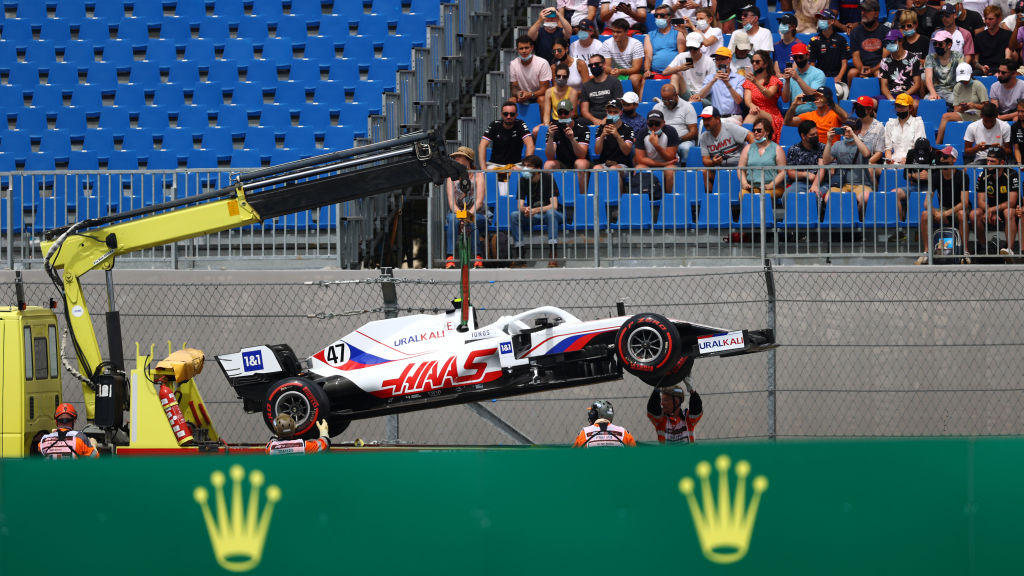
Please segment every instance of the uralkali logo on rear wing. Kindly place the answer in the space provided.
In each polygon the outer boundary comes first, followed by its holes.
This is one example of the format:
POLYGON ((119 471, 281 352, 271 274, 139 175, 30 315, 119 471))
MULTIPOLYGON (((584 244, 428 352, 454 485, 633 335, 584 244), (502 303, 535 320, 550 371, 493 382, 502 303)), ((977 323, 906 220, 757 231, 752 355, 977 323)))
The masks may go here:
POLYGON ((742 331, 736 331, 723 334, 719 334, 699 337, 698 342, 699 353, 704 354, 713 353, 736 349, 741 349, 745 347, 744 337, 742 331))

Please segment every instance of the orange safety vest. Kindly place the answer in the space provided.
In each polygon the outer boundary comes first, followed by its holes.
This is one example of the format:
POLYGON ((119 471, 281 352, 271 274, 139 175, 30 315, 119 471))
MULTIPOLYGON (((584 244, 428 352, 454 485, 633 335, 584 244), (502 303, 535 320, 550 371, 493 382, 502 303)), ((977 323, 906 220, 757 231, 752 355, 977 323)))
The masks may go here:
POLYGON ((702 414, 691 416, 688 409, 682 411, 682 417, 666 416, 655 416, 648 413, 648 417, 656 429, 659 443, 694 443, 694 429, 701 418, 702 414))
POLYGON ((58 429, 41 437, 38 447, 41 453, 48 459, 76 459, 80 457, 99 458, 99 452, 78 431, 66 429, 58 429))
POLYGON ((573 444, 573 447, 605 447, 636 446, 636 442, 630 433, 623 427, 614 425, 609 423, 605 424, 603 430, 601 424, 595 423, 596 424, 584 427, 579 434, 573 444))

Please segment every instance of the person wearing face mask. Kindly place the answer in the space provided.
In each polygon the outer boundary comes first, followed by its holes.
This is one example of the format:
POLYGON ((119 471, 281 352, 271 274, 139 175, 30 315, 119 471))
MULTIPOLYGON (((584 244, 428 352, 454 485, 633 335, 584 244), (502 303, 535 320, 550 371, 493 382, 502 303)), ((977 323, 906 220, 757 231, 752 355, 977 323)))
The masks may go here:
POLYGON ((551 83, 551 68, 547 61, 533 54, 534 44, 530 37, 524 35, 517 38, 517 47, 518 57, 510 63, 510 100, 517 103, 528 103, 535 102, 545 94, 551 83))
POLYGON ((621 99, 622 107, 622 121, 631 127, 635 134, 646 125, 646 119, 642 116, 636 113, 639 106, 639 96, 634 92, 630 91, 625 93, 621 99))
POLYGON ((543 9, 537 19, 527 31, 527 35, 534 41, 535 45, 534 53, 550 63, 553 58, 552 50, 555 40, 560 39, 568 41, 572 35, 572 27, 569 21, 559 14, 555 7, 548 7, 543 9))
POLYGON ((564 218, 559 208, 560 193, 556 182, 551 173, 541 173, 542 161, 537 155, 528 155, 523 160, 523 167, 520 173, 520 178, 517 202, 517 210, 511 212, 509 219, 509 232, 514 248, 523 248, 522 234, 524 230, 532 231, 534 225, 543 225, 547 232, 550 260, 549 267, 558 266, 557 255, 558 236, 563 226, 564 218))
POLYGON ((885 154, 886 163, 905 163, 907 154, 919 138, 927 139, 922 118, 911 115, 911 108, 913 104, 913 98, 906 94, 900 94, 895 99, 896 117, 887 121, 885 125, 885 154))
POLYGON ((744 102, 749 111, 743 123, 751 123, 758 118, 763 118, 771 121, 773 129, 773 138, 776 143, 779 139, 784 120, 778 105, 782 84, 778 77, 773 74, 770 54, 765 51, 757 51, 751 59, 752 71, 748 73, 743 84, 744 92, 744 102))
POLYGON ((695 145, 698 137, 698 123, 695 108, 688 102, 681 99, 675 87, 671 84, 662 85, 660 99, 655 98, 656 102, 652 110, 660 113, 666 124, 674 129, 680 138, 679 151, 680 160, 685 161, 690 149, 695 145))
POLYGON ((897 22, 897 26, 903 35, 902 40, 903 47, 910 53, 916 56, 922 63, 929 50, 929 36, 919 31, 921 27, 919 23, 917 13, 911 10, 903 10, 899 15, 897 22))
POLYGON ((816 168, 820 165, 824 150, 824 145, 819 142, 817 128, 813 121, 806 120, 799 123, 798 130, 800 138, 799 144, 790 146, 786 154, 786 180, 788 184, 785 193, 804 193, 811 192, 821 197, 821 192, 820 186, 824 171, 816 168))
MULTIPOLYGON (((861 129, 861 122, 857 120, 850 120, 834 130, 841 133, 841 137, 834 143, 827 141, 824 148, 823 159, 823 164, 852 165, 868 164, 868 159, 871 154, 867 146, 859 136, 857 132, 861 129)), ((860 212, 863 213, 870 192, 874 187, 874 180, 871 169, 844 168, 842 169, 833 169, 829 182, 829 192, 853 192, 856 196, 860 212)), ((827 203, 829 194, 825 193, 823 200, 827 203)))
POLYGON ((792 64, 784 69, 782 76, 783 86, 781 98, 783 102, 791 103, 791 108, 795 108, 794 114, 797 115, 812 111, 815 107, 813 100, 814 93, 825 84, 825 74, 818 68, 810 64, 809 51, 806 45, 802 43, 796 43, 792 49, 792 64), (800 99, 801 95, 809 97, 800 99))
POLYGON ((831 11, 824 10, 817 15, 817 25, 818 33, 812 37, 809 46, 809 57, 812 64, 823 72, 826 77, 833 78, 837 86, 837 93, 840 85, 845 85, 847 69, 847 61, 850 57, 850 51, 846 39, 834 29, 837 23, 835 15, 831 11))
MULTIPOLYGON (((969 197, 971 189, 970 179, 964 170, 955 167, 958 156, 958 150, 949 144, 934 153, 941 168, 933 179, 932 184, 934 207, 928 207, 921 213, 919 230, 921 247, 929 244, 927 221, 931 218, 933 231, 941 227, 955 225, 959 230, 962 239, 967 240, 967 211, 970 207, 969 197)), ((926 252, 914 264, 926 264, 928 259, 926 252)))
MULTIPOLYGON (((574 57, 569 54, 569 41, 562 39, 557 39, 552 48, 553 59, 551 62, 552 74, 554 77, 556 68, 560 65, 566 66, 568 73, 568 77, 566 80, 566 85, 577 91, 582 87, 582 84, 590 78, 589 69, 586 60, 581 60, 574 57)), ((555 78, 555 83, 557 86, 557 78, 555 78)))
POLYGON ((593 20, 585 19, 580 22, 578 35, 576 40, 572 42, 569 48, 569 53, 571 57, 584 62, 589 62, 590 58, 595 55, 600 54, 602 49, 602 44, 597 38, 598 35, 593 20))
POLYGON ((758 194, 762 193, 769 194, 778 199, 785 191, 784 182, 786 173, 784 169, 786 160, 782 148, 772 140, 773 132, 771 121, 759 117, 753 124, 751 132, 754 138, 754 142, 746 146, 741 153, 737 172, 740 180, 741 189, 740 196, 751 193, 758 194))
POLYGON ((594 147, 598 157, 595 167, 601 165, 607 168, 613 168, 632 167, 632 157, 634 142, 634 132, 630 126, 622 122, 621 117, 622 105, 618 99, 607 102, 605 122, 598 129, 594 147))
POLYGON ((778 32, 780 36, 780 40, 774 44, 773 58, 775 74, 781 76, 791 60, 791 49, 798 41, 795 36, 796 32, 796 18, 791 14, 783 14, 779 19, 778 32))
POLYGON ((627 25, 627 29, 631 30, 635 32, 646 33, 647 5, 647 0, 601 0, 600 11, 600 19, 606 23, 615 21, 620 19, 624 19, 627 25))
MULTIPOLYGON (((886 99, 893 100, 897 94, 906 95, 911 97, 919 95, 921 90, 921 62, 917 56, 907 51, 901 41, 903 35, 897 30, 892 30, 887 37, 886 49, 888 54, 882 62, 879 75, 881 94, 886 99)), ((916 102, 912 104, 916 110, 916 102)))
POLYGON ((992 149, 1000 148, 1006 153, 1010 148, 1010 125, 997 117, 997 109, 994 103, 988 102, 981 108, 981 119, 972 123, 968 126, 964 135, 964 142, 965 162, 985 165, 987 156, 992 149))
POLYGON ((888 25, 879 22, 879 5, 878 0, 864 0, 861 4, 862 22, 850 34, 850 44, 852 52, 852 65, 847 73, 847 83, 852 85, 852 79, 856 77, 877 77, 882 58, 885 39, 890 30, 888 25))
MULTIPOLYGON (((575 108, 571 101, 563 100, 556 105, 557 120, 550 124, 545 145, 545 154, 548 159, 543 167, 548 170, 567 169, 585 170, 590 168, 588 157, 590 141, 590 130, 575 119, 575 108)), ((584 173, 578 180, 581 194, 585 194, 587 182, 584 173)))
POLYGON ((997 106, 999 119, 1011 121, 1016 117, 1016 103, 1019 99, 1024 98, 1024 84, 1018 80, 1016 75, 1017 63, 1007 59, 1000 63, 997 70, 997 83, 993 84, 989 91, 990 101, 997 106))
POLYGON ((708 78, 717 72, 713 58, 704 55, 702 51, 702 43, 703 37, 698 33, 689 33, 686 39, 686 51, 676 56, 665 71, 668 74, 672 74, 670 84, 675 87, 676 92, 682 96, 684 100, 688 100, 693 93, 705 84, 708 78))
POLYGON ((974 31, 985 26, 981 12, 988 1, 984 0, 980 6, 972 3, 970 7, 967 2, 960 0, 946 0, 946 3, 954 8, 955 14, 955 25, 969 32, 973 35, 974 31))
POLYGON ((980 111, 983 105, 990 100, 983 84, 972 76, 973 70, 970 64, 963 62, 956 67, 956 84, 953 89, 953 111, 943 114, 937 134, 937 142, 943 142, 946 128, 948 122, 972 122, 980 118, 980 111))
MULTIPOLYGON (((917 23, 916 31, 926 39, 930 38, 934 31, 941 26, 941 17, 939 11, 934 7, 929 5, 928 0, 907 0, 907 11, 913 10, 917 17, 917 23)), ((910 34, 905 35, 910 36, 910 34)))
MULTIPOLYGON (((1010 221, 1015 220, 1020 190, 1020 178, 1016 169, 1005 166, 1005 154, 1001 148, 995 148, 990 151, 986 161, 987 167, 977 178, 975 185, 974 209, 970 212, 969 217, 974 226, 977 243, 985 244, 991 234, 998 234, 999 230, 1005 229, 1007 234, 1007 246, 1012 246, 1014 238, 1010 236, 1010 221)), ((999 253, 1006 255, 1013 255, 1012 248, 1002 248, 999 253)))
POLYGON ((938 30, 933 37, 934 52, 926 56, 925 63, 925 86, 928 99, 934 100, 943 99, 948 105, 953 106, 953 89, 956 84, 956 68, 961 62, 961 54, 951 51, 952 43, 952 36, 946 30, 938 30))
POLYGON ((812 95, 801 95, 801 99, 814 101, 815 110, 795 116, 794 112, 795 106, 791 106, 787 111, 785 121, 787 125, 798 126, 802 121, 807 120, 813 121, 817 125, 819 140, 823 142, 830 137, 837 138, 839 136, 830 132, 848 118, 843 108, 836 106, 830 88, 822 87, 812 95))
MULTIPOLYGON (((636 135, 636 141, 639 145, 635 145, 634 162, 636 168, 643 170, 654 168, 663 170, 664 190, 674 191, 674 172, 672 168, 678 164, 678 148, 681 142, 677 131, 671 126, 667 125, 661 111, 653 110, 647 115, 647 123, 636 135)), ((652 197, 652 200, 660 200, 660 197, 652 197)))
POLYGON ((717 72, 708 78, 702 88, 691 96, 691 102, 697 102, 709 96, 711 104, 720 111, 723 121, 741 123, 741 105, 743 101, 743 84, 745 78, 732 71, 730 65, 732 54, 728 48, 722 47, 717 50, 714 56, 717 72))
POLYGON ((720 26, 716 18, 714 9, 707 7, 696 9, 692 19, 688 18, 684 18, 684 28, 691 34, 696 33, 701 36, 701 48, 704 56, 710 56, 718 48, 724 46, 724 41, 723 30, 720 26))
POLYGON ((611 22, 612 37, 602 43, 604 55, 609 59, 609 75, 621 81, 628 79, 631 83, 634 92, 642 91, 643 76, 642 69, 645 59, 643 45, 637 40, 629 36, 627 22, 621 18, 611 22))
MULTIPOLYGON (((771 52, 774 48, 771 32, 767 29, 759 26, 760 10, 756 5, 748 5, 741 8, 740 19, 742 29, 748 40, 752 45, 752 50, 763 50, 771 52)), ((728 47, 735 53, 739 45, 736 34, 733 34, 728 47)))
POLYGON ((990 75, 994 74, 1000 62, 1006 58, 1006 53, 1013 35, 1010 31, 1001 27, 1002 9, 996 5, 989 5, 983 10, 984 15, 985 29, 974 32, 974 45, 977 58, 975 65, 982 75, 990 75))
POLYGON ((578 105, 579 93, 568 85, 568 80, 570 75, 568 67, 560 63, 553 71, 554 84, 546 93, 541 102, 541 124, 533 128, 532 132, 534 140, 539 142, 538 137, 539 128, 543 125, 558 121, 556 106, 563 101, 569 102, 575 111, 578 105))
MULTIPOLYGON (((961 54, 961 61, 971 64, 975 59, 975 50, 973 36, 968 29, 958 26, 956 18, 957 10, 955 6, 951 4, 943 4, 939 11, 940 13, 942 25, 935 33, 936 35, 940 31, 945 31, 950 34, 951 42, 951 51, 961 54)), ((935 53, 934 44, 929 53, 935 53)))
POLYGON ((685 50, 685 34, 670 26, 671 11, 669 5, 663 4, 655 9, 654 15, 655 25, 655 30, 645 36, 643 44, 644 54, 644 78, 668 79, 664 71, 678 54, 685 50))
POLYGON ((620 98, 624 95, 621 82, 607 74, 605 59, 603 55, 598 54, 590 57, 589 68, 591 75, 591 79, 584 83, 580 92, 580 114, 586 122, 596 125, 602 123, 606 113, 606 104, 611 100, 620 98))
POLYGON ((878 105, 876 100, 867 96, 860 96, 854 101, 853 108, 854 116, 861 122, 861 126, 857 133, 859 137, 866 145, 870 153, 868 160, 868 164, 877 164, 881 162, 885 148, 885 136, 884 125, 876 119, 878 105))

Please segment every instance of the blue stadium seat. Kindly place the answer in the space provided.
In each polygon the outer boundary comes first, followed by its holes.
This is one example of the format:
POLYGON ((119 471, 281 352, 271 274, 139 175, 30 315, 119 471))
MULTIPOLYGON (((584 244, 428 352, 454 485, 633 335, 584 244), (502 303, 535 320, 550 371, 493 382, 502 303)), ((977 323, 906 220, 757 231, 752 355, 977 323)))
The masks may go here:
POLYGON ((62 130, 48 130, 42 134, 39 147, 39 152, 48 156, 51 162, 56 161, 62 161, 66 163, 71 150, 69 133, 62 130))
POLYGON ((793 126, 784 126, 782 128, 779 142, 782 146, 787 147, 800 144, 801 141, 798 128, 793 126))
POLYGON ((271 61, 277 66, 283 66, 288 64, 294 59, 293 44, 292 39, 282 38, 268 38, 258 44, 258 49, 261 59, 271 61))
MULTIPOLYGON (((233 25, 228 19, 212 16, 205 16, 197 20, 192 20, 192 22, 198 22, 198 37, 212 40, 218 46, 223 46, 231 37, 231 29, 233 25)), ((188 5, 199 4, 186 2, 182 4, 188 5)))
MULTIPOLYGON (((698 214, 694 226, 699 230, 718 230, 730 228, 734 225, 731 214, 732 200, 728 194, 713 194, 699 194, 698 199, 698 214)), ((724 175, 720 172, 715 180, 721 180, 724 175)))
POLYGON ((62 107, 57 109, 56 116, 56 129, 66 131, 72 138, 84 136, 87 126, 87 119, 85 114, 82 110, 71 107, 62 107))
POLYGON ((324 146, 331 151, 346 150, 352 148, 353 140, 353 133, 351 128, 342 126, 330 126, 325 129, 324 146))
POLYGON ((24 19, 14 19, 8 18, 0 21, 0 35, 5 41, 13 43, 17 48, 25 50, 34 40, 32 29, 32 22, 24 19))
POLYGON ((54 63, 47 67, 40 69, 40 81, 45 76, 47 84, 65 91, 70 91, 70 87, 79 83, 78 77, 78 68, 75 64, 69 63, 54 63))
POLYGON ((11 85, 20 86, 27 91, 33 89, 40 83, 39 72, 39 68, 33 61, 27 62, 16 62, 0 66, 0 69, 6 69, 8 72, 8 81, 11 85))
POLYGON ((248 113, 241 107, 233 105, 223 105, 218 112, 217 122, 217 126, 226 128, 230 128, 241 133, 248 125, 248 113))
MULTIPOLYGON (((122 144, 122 150, 133 154, 141 158, 148 158, 155 148, 154 143, 153 132, 147 127, 125 130, 124 137, 122 144)), ((160 128, 159 132, 165 131, 167 127, 165 123, 164 127, 160 128)), ((142 125, 141 118, 144 112, 140 114, 140 125, 142 125)))
POLYGON ((437 14, 430 18, 420 14, 404 14, 398 19, 397 34, 408 37, 413 38, 414 42, 424 42, 426 35, 426 26, 429 24, 437 24, 437 14))
POLYGON ((643 230, 649 230, 653 227, 651 199, 648 194, 624 194, 620 197, 618 218, 617 222, 610 225, 614 229, 643 230))
POLYGON ((12 111, 7 113, 9 118, 12 115, 16 115, 16 121, 15 125, 17 130, 26 132, 36 138, 48 130, 47 118, 49 114, 57 114, 51 111, 35 108, 16 108, 12 111))
POLYGON ((396 77, 397 65, 393 62, 378 59, 370 68, 367 81, 380 84, 380 92, 394 91, 397 82, 396 77))
POLYGON ((113 129, 106 129, 98 128, 84 130, 84 134, 83 149, 95 153, 99 156, 104 157, 108 157, 115 149, 115 137, 113 129))
POLYGON ((184 105, 184 91, 182 85, 174 83, 164 83, 156 86, 153 99, 153 105, 161 107, 167 110, 177 110, 184 105))
POLYGON ((46 18, 42 21, 39 39, 52 42, 56 45, 60 46, 71 40, 71 26, 69 20, 58 18, 46 18))
POLYGON ((181 107, 178 111, 177 122, 177 126, 188 129, 193 132, 201 132, 209 127, 208 107, 209 103, 196 102, 194 105, 181 107))
POLYGON ((370 13, 382 17, 395 19, 402 16, 402 5, 409 5, 409 2, 390 2, 386 0, 363 0, 364 10, 368 5, 370 8, 370 13))
POLYGON ((27 47, 25 54, 25 62, 37 68, 41 66, 48 66, 56 61, 56 45, 52 42, 44 40, 39 40, 31 42, 27 47))
POLYGON ((992 85, 994 85, 997 79, 993 74, 988 76, 975 76, 974 78, 982 83, 983 86, 985 87, 986 93, 990 93, 992 85))
POLYGON ((313 127, 323 132, 327 128, 332 126, 330 109, 325 105, 320 104, 306 103, 300 107, 299 114, 299 125, 313 127))
POLYGON ((72 22, 81 22, 86 19, 86 4, 94 5, 92 1, 82 0, 61 0, 55 3, 55 17, 62 19, 66 19, 72 22))
POLYGON ((304 58, 313 60, 324 66, 333 65, 338 53, 338 46, 345 44, 337 41, 333 36, 312 36, 305 39, 304 58))
POLYGON ((236 23, 246 17, 244 10, 244 3, 236 0, 213 0, 213 14, 219 17, 226 18, 236 23))
POLYGON ((149 36, 149 32, 151 28, 155 30, 157 26, 137 18, 123 18, 119 20, 111 19, 110 22, 117 26, 117 38, 134 45, 143 44, 147 43, 149 36))
MULTIPOLYGON (((573 221, 571 225, 566 224, 568 229, 588 231, 596 229, 599 230, 604 230, 608 228, 608 203, 599 199, 596 203, 596 214, 593 195, 586 195, 582 196, 578 196, 574 204, 574 210, 573 221)), ((618 178, 616 174, 611 180, 617 181, 618 178)), ((510 181, 518 181, 513 176, 510 181)), ((599 180, 599 178, 592 178, 592 180, 599 180)), ((510 197, 512 193, 510 189, 510 197)))
POLYGON ((168 82, 182 86, 192 86, 199 83, 199 70, 200 62, 185 60, 179 61, 173 60, 169 63, 168 82))
MULTIPOLYGON (((674 194, 665 194, 662 199, 657 222, 655 222, 653 228, 657 230, 683 230, 695 228, 691 211, 691 204, 686 194, 676 193, 674 194)), ((678 180, 681 174, 681 172, 676 174, 678 180)))
MULTIPOLYGON (((244 136, 244 128, 241 127, 237 129, 227 128, 208 128, 202 132, 202 136, 201 145, 202 149, 211 150, 215 152, 219 157, 227 158, 234 151, 234 145, 235 135, 244 136)), ((241 145, 241 139, 238 144, 241 145)))
POLYGON ((36 2, 23 0, 19 2, 4 2, 5 7, 13 4, 16 8, 16 17, 20 19, 25 19, 34 22, 40 22, 44 20, 48 17, 46 4, 43 2, 36 2))
POLYGON ((162 136, 162 140, 160 143, 160 150, 166 150, 174 152, 180 157, 184 157, 194 149, 195 138, 192 130, 181 128, 172 128, 165 131, 162 136))
MULTIPOLYGON (((735 170, 722 170, 715 172, 715 180, 711 192, 728 196, 732 199, 733 204, 738 204, 740 193, 740 184, 738 175, 735 170)), ((700 178, 698 183, 700 192, 706 193, 704 179, 700 178)))
POLYGON ((186 154, 179 154, 174 151, 158 150, 152 152, 149 156, 147 166, 147 170, 176 170, 179 166, 179 158, 185 158, 186 154))
POLYGON ((222 59, 236 61, 240 66, 249 63, 253 58, 253 41, 248 38, 240 37, 238 38, 224 40, 224 49, 222 55, 222 59))
POLYGON ((394 62, 395 66, 400 69, 410 69, 412 60, 412 49, 414 45, 412 38, 404 36, 391 36, 383 46, 382 58, 388 61, 394 62))
POLYGON ((129 82, 133 84, 137 84, 151 89, 162 81, 159 67, 156 63, 147 61, 134 61, 130 67, 129 82))
POLYGON ((259 16, 271 21, 275 21, 282 16, 284 12, 282 9, 282 0, 253 0, 252 5, 252 12, 253 16, 259 16))
POLYGON ((302 159, 304 155, 302 151, 283 148, 279 148, 271 151, 270 155, 271 161, 271 165, 277 165, 302 159))
POLYGON ((131 127, 131 117, 133 114, 137 117, 140 106, 131 106, 129 107, 116 105, 112 107, 105 107, 101 110, 98 123, 99 126, 112 131, 116 134, 123 136, 126 130, 131 127))
POLYGON ((195 1, 191 2, 182 0, 175 3, 175 16, 179 17, 193 24, 202 24, 204 21, 216 19, 216 16, 206 15, 207 2, 203 1, 195 1))
MULTIPOLYGON (((191 150, 187 156, 186 167, 191 168, 195 168, 216 169, 218 165, 218 154, 213 150, 191 150)), ((202 181, 205 188, 209 180, 203 177, 202 181)))
MULTIPOLYGON (((162 134, 170 126, 169 117, 170 111, 179 109, 181 105, 171 108, 166 105, 156 101, 154 106, 146 106, 139 111, 138 126, 157 134, 162 134)), ((155 96, 159 97, 160 93, 159 87, 155 96)))
POLYGON ((374 46, 383 44, 383 40, 376 37, 362 36, 350 36, 345 37, 343 54, 345 58, 353 60, 363 66, 369 66, 374 59, 374 46))
MULTIPOLYGON (((939 120, 946 111, 946 105, 945 100, 941 99, 937 100, 931 100, 923 99, 918 102, 918 110, 917 115, 922 118, 927 120, 930 125, 934 121, 934 128, 938 127, 939 120)), ((934 130, 931 129, 926 131, 932 134, 934 130)))
POLYGON ((283 130, 276 130, 273 128, 248 126, 245 131, 244 148, 254 150, 264 155, 269 155, 276 147, 276 133, 281 132, 283 135, 283 130))
POLYGON ((164 11, 162 2, 158 0, 133 0, 125 3, 132 8, 132 17, 140 21, 148 23, 158 23, 165 19, 164 11))
POLYGON ((0 131, 0 149, 4 152, 0 156, 0 160, 10 158, 17 162, 23 163, 32 149, 31 142, 31 137, 28 132, 6 130, 8 131, 0 131))
POLYGON ((202 82, 194 85, 192 101, 194 105, 216 109, 223 105, 224 99, 223 95, 224 87, 219 80, 211 82, 202 82))
MULTIPOLYGON (((292 82, 296 82, 304 86, 311 88, 315 87, 315 84, 321 80, 321 64, 317 61, 306 59, 296 59, 290 64, 288 80, 292 82)), ((327 69, 326 64, 322 68, 327 69)))
POLYGON ((101 93, 113 93, 118 83, 117 71, 114 67, 102 62, 95 62, 88 65, 86 80, 87 84, 100 89, 101 93))
MULTIPOLYGON (((290 13, 301 16, 309 20, 319 19, 322 14, 322 0, 292 0, 290 13)), ((396 2, 394 4, 398 5, 400 3, 396 2)))
POLYGON ((261 158, 259 152, 255 150, 231 150, 230 166, 235 168, 248 167, 261 167, 261 158))
MULTIPOLYGON (((287 38, 294 42, 304 42, 308 35, 307 28, 308 18, 292 14, 280 17, 277 21, 276 36, 279 38, 287 38)), ((319 20, 319 15, 315 18, 319 20)))
POLYGON ((764 216, 763 220, 764 224, 767 228, 775 228, 774 207, 774 198, 769 194, 748 194, 741 197, 740 204, 739 227, 745 229, 760 229, 762 222, 761 210, 764 209, 764 216))
POLYGON ((307 94, 312 95, 313 89, 304 86, 294 82, 285 82, 278 84, 275 90, 275 103, 288 109, 293 112, 297 112, 303 108, 307 103, 307 94))
POLYGON ((162 69, 166 69, 172 64, 176 62, 178 49, 177 45, 172 41, 164 39, 149 39, 146 46, 145 60, 157 63, 162 69))
POLYGON ((209 73, 208 78, 213 79, 226 86, 230 86, 235 84, 239 81, 238 72, 238 67, 236 62, 232 60, 227 60, 222 59, 209 62, 209 73))
POLYGON ((94 152, 86 150, 71 151, 69 158, 68 169, 73 171, 80 170, 99 170, 99 156, 94 152))
POLYGON ((246 82, 253 84, 267 86, 272 86, 277 83, 278 79, 277 72, 277 67, 274 62, 267 60, 251 60, 243 65, 240 61, 239 69, 245 69, 245 74, 246 82))
POLYGON ((315 129, 311 127, 300 127, 289 127, 285 132, 284 147, 289 149, 296 150, 303 154, 312 153, 317 153, 315 138, 315 129))
POLYGON ((943 143, 953 145, 960 153, 960 159, 962 162, 965 143, 965 131, 971 122, 949 122, 946 126, 943 143))
MULTIPOLYGON (((114 105, 131 108, 136 110, 145 105, 146 99, 146 90, 141 83, 139 84, 117 84, 114 99, 114 105)), ((145 84, 149 87, 153 84, 145 84)))
POLYGON ((898 201, 896 193, 877 191, 870 194, 865 205, 863 224, 864 229, 883 229, 895 228, 900 225, 898 207, 898 201))
POLYGON ((18 47, 13 43, 0 38, 0 62, 7 63, 12 63, 18 61, 18 47))
POLYGON ((183 18, 171 17, 166 17, 159 22, 159 37, 172 40, 179 44, 188 44, 195 40, 192 36, 193 28, 198 29, 198 25, 194 24, 183 18))
POLYGON ((340 112, 345 114, 345 87, 341 82, 325 81, 321 81, 316 86, 314 92, 314 99, 316 103, 322 104, 328 106, 331 111, 335 113, 340 112))
POLYGON ((855 100, 861 96, 868 96, 877 99, 881 96, 879 81, 877 77, 863 78, 865 77, 858 77, 853 79, 850 88, 850 93, 848 97, 849 100, 855 100))
POLYGON ((185 45, 185 60, 194 62, 204 66, 215 59, 215 48, 213 40, 200 38, 189 40, 185 45))
POLYGON ((32 106, 38 108, 45 110, 57 110, 63 107, 64 89, 59 85, 38 85, 31 90, 32 98, 32 106))
POLYGON ((134 56, 135 46, 143 47, 147 44, 145 42, 137 43, 131 43, 119 40, 115 41, 112 40, 105 43, 101 51, 102 61, 111 64, 119 69, 128 69, 134 62, 134 56))
POLYGON ((266 20, 256 17, 245 17, 239 23, 237 37, 251 40, 254 44, 258 44, 268 37, 268 24, 266 20))
POLYGON ((821 226, 825 228, 836 230, 850 229, 859 226, 859 220, 858 207, 855 193, 851 192, 829 193, 829 198, 826 204, 821 226))
POLYGON ((95 44, 91 41, 86 40, 70 41, 64 48, 64 62, 75 65, 79 68, 84 68, 96 61, 97 55, 102 53, 102 47, 95 44))
POLYGON ((893 100, 882 99, 878 99, 877 118, 880 122, 885 123, 890 119, 895 117, 895 104, 893 100))
POLYGON ((111 170, 137 170, 139 166, 139 160, 137 155, 132 152, 121 150, 123 151, 115 151, 109 156, 107 168, 111 170))
POLYGON ((233 93, 232 104, 245 108, 247 112, 255 112, 263 109, 265 97, 265 93, 269 94, 273 94, 273 88, 266 88, 262 89, 249 87, 240 82, 236 87, 233 93))
POLYGON ((354 60, 342 59, 330 61, 328 74, 330 81, 340 83, 349 86, 353 86, 358 81, 360 72, 358 64, 354 60))
POLYGON ((86 18, 75 22, 79 29, 77 42, 85 42, 98 46, 105 42, 111 40, 111 25, 106 19, 86 18))
POLYGON ((292 117, 293 113, 288 107, 276 105, 264 105, 261 110, 259 125, 272 128, 279 132, 283 132, 292 126, 292 117))
POLYGON ((383 18, 371 15, 359 15, 364 16, 353 21, 357 23, 358 36, 372 37, 379 42, 384 42, 394 35, 392 32, 397 28, 397 20, 383 18))

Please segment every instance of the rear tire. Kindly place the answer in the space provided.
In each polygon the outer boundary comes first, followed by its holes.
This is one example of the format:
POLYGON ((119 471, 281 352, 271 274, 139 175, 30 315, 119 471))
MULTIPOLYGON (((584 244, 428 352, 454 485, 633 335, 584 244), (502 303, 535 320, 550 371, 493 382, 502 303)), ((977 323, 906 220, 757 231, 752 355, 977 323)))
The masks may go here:
POLYGON ((314 438, 320 436, 315 423, 327 417, 329 410, 329 401, 326 394, 320 385, 308 379, 299 377, 289 377, 280 380, 271 387, 267 395, 264 406, 263 417, 266 426, 273 432, 273 422, 278 414, 289 413, 295 421, 296 427, 295 438, 314 438))
POLYGON ((681 352, 681 340, 677 328, 665 317, 655 314, 639 314, 632 317, 621 326, 616 336, 615 343, 616 352, 626 371, 649 383, 659 380, 673 369, 678 369, 681 352))

